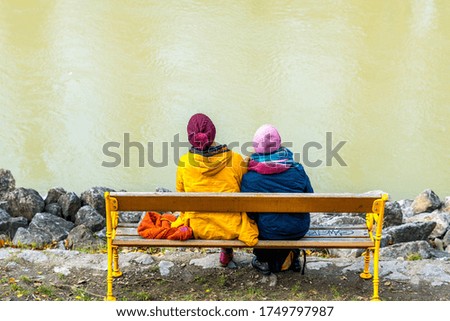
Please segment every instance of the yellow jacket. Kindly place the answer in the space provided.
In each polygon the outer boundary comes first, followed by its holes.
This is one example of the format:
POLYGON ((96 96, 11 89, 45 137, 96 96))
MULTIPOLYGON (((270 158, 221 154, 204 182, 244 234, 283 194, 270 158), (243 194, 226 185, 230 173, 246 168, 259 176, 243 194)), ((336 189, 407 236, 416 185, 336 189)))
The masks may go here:
MULTIPOLYGON (((238 154, 228 150, 208 157, 202 155, 189 152, 181 157, 178 165, 176 179, 176 188, 178 192, 240 192, 240 186, 242 177, 246 170, 246 166, 242 157, 238 154)), ((255 245, 258 241, 258 229, 256 223, 248 217, 246 213, 213 213, 183 212, 171 226, 176 227, 183 225, 189 226, 193 229, 194 237, 201 239, 238 239, 250 246, 255 245)))

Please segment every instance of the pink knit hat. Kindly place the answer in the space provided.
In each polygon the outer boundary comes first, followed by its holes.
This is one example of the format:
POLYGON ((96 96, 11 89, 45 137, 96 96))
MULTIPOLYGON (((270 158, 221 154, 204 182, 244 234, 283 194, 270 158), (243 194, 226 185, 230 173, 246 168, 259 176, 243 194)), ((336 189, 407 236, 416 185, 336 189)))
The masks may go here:
POLYGON ((216 132, 216 128, 210 118, 204 114, 198 113, 193 115, 190 119, 188 123, 187 128, 188 139, 192 146, 198 149, 203 150, 209 148, 214 141, 216 132))
POLYGON ((256 153, 271 153, 279 149, 281 145, 281 138, 276 128, 269 124, 265 124, 256 130, 253 140, 253 146, 256 153))

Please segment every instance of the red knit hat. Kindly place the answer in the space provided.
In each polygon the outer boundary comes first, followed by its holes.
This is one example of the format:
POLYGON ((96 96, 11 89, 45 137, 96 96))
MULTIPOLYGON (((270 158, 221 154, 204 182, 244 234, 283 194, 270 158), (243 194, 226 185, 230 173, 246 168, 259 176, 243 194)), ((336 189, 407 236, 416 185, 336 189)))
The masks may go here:
POLYGON ((187 128, 188 139, 192 146, 197 149, 202 150, 209 148, 214 141, 216 132, 215 126, 209 117, 201 113, 193 114, 188 123, 187 128))

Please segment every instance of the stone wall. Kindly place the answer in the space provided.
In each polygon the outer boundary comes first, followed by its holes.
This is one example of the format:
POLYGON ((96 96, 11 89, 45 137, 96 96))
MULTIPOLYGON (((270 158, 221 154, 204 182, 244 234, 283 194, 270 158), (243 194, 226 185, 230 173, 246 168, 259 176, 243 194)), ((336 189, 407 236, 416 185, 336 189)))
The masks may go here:
MULTIPOLYGON (((69 249, 76 248, 96 248, 105 246, 105 216, 104 193, 113 189, 105 187, 93 187, 78 195, 61 187, 50 188, 44 198, 38 192, 30 188, 16 187, 14 178, 9 170, 0 169, 0 239, 8 240, 15 245, 27 245, 39 248, 50 246, 69 249)), ((414 198, 396 201, 391 200, 386 203, 382 245, 382 256, 406 256, 413 253, 418 253, 423 257, 435 257, 450 256, 450 197, 446 197, 442 200, 431 189, 427 189, 414 198)), ((349 213, 339 216, 322 213, 313 213, 312 218, 312 225, 343 225, 351 223, 359 223, 364 224, 365 220, 359 215, 349 213)), ((142 216, 140 212, 120 213, 120 222, 139 222, 142 216)), ((361 251, 349 250, 329 250, 332 254, 338 256, 359 255, 361 251)))

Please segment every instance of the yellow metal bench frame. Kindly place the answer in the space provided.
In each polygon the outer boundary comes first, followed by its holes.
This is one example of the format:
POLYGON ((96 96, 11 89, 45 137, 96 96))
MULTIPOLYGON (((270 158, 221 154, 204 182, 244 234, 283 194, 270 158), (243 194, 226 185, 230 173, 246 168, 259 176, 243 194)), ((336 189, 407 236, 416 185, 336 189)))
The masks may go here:
POLYGON ((370 300, 379 301, 379 253, 384 214, 384 206, 388 198, 388 194, 334 194, 316 193, 312 194, 294 193, 159 193, 105 192, 106 216, 106 228, 108 265, 107 270, 107 292, 105 300, 111 301, 116 299, 113 294, 113 279, 122 275, 119 266, 118 247, 228 247, 243 248, 249 246, 238 240, 205 240, 193 239, 185 241, 178 241, 142 238, 137 233, 135 224, 119 224, 119 211, 187 211, 210 212, 266 212, 293 213, 310 212, 312 216, 316 213, 366 213, 366 226, 332 227, 341 230, 347 229, 352 231, 351 236, 341 232, 337 235, 321 235, 320 231, 331 227, 312 227, 310 234, 300 240, 261 240, 252 248, 342 248, 365 249, 364 256, 364 270, 359 276, 364 279, 369 279, 373 277, 373 294, 370 300), (371 253, 373 253, 373 276, 369 273, 371 253))

